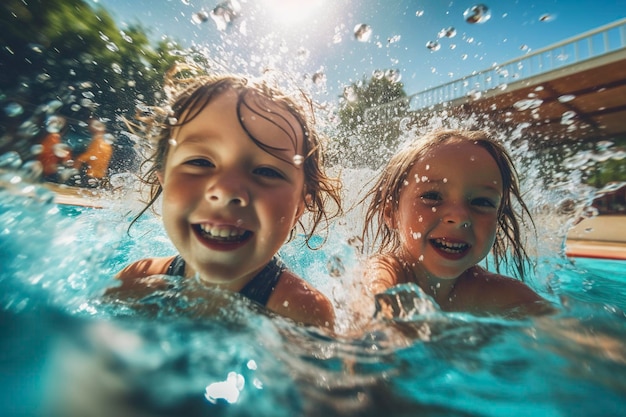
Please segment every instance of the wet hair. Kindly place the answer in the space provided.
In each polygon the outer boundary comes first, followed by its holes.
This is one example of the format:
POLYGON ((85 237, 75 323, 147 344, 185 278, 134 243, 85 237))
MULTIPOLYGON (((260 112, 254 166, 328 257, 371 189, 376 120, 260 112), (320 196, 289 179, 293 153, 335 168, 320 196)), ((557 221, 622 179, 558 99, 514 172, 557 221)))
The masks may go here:
POLYGON ((495 241, 492 250, 496 270, 500 272, 501 264, 507 266, 509 261, 508 252, 512 252, 512 259, 519 276, 523 281, 526 268, 531 262, 522 242, 521 224, 526 216, 534 230, 534 224, 529 210, 522 198, 519 183, 518 175, 511 157, 502 144, 481 131, 445 130, 437 130, 413 142, 395 154, 383 169, 381 174, 375 184, 365 196, 361 202, 369 201, 365 217, 365 225, 363 231, 363 241, 370 237, 369 244, 373 247, 378 243, 378 253, 395 253, 401 248, 397 229, 388 226, 385 220, 385 209, 390 203, 392 213, 398 209, 399 197, 411 169, 415 162, 435 147, 444 143, 472 142, 485 149, 494 158, 502 177, 503 196, 498 211, 498 222, 495 241), (519 211, 514 205, 516 201, 519 211))
MULTIPOLYGON (((304 171, 304 182, 303 197, 306 209, 311 213, 311 230, 307 232, 301 218, 298 222, 304 231, 307 245, 323 220, 328 227, 329 221, 341 214, 340 181, 326 175, 323 168, 323 158, 321 138, 314 126, 315 121, 313 103, 303 91, 298 92, 299 101, 265 82, 252 80, 242 76, 231 74, 198 74, 198 70, 187 66, 175 65, 166 75, 164 88, 170 99, 165 106, 142 109, 143 113, 137 117, 149 141, 153 143, 155 148, 142 164, 142 183, 149 188, 149 198, 146 205, 132 221, 130 227, 156 202, 163 190, 157 175, 164 171, 174 129, 179 128, 194 119, 216 98, 228 91, 237 94, 236 109, 240 125, 253 143, 266 152, 288 163, 295 164, 295 161, 285 158, 280 152, 293 149, 297 155, 298 133, 303 135, 303 158, 301 166, 304 171), (291 139, 284 147, 269 146, 254 136, 252 122, 256 116, 276 125, 291 139), (274 106, 286 111, 296 120, 298 126, 280 114, 272 111, 269 106, 274 106), (242 118, 242 112, 253 113, 253 118, 242 118)), ((291 230, 289 240, 293 238, 295 230, 291 230)))

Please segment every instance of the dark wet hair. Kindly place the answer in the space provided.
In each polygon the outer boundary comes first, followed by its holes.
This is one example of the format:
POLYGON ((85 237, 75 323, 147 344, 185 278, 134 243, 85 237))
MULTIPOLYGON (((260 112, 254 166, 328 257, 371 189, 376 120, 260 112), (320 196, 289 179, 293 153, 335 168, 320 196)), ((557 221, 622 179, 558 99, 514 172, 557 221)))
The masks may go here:
POLYGON ((534 229, 532 217, 528 208, 522 199, 517 172, 511 157, 502 144, 481 131, 447 130, 437 130, 418 139, 395 154, 383 169, 381 175, 362 201, 370 200, 365 217, 365 224, 362 235, 364 242, 370 237, 369 244, 373 247, 378 243, 378 253, 394 253, 400 249, 400 242, 397 230, 388 226, 384 220, 385 206, 392 204, 392 211, 397 211, 400 194, 410 171, 415 162, 435 147, 446 142, 454 143, 470 141, 487 150, 498 166, 503 180, 503 196, 498 211, 498 225, 492 252, 496 269, 499 273, 502 264, 508 265, 508 252, 512 252, 512 259, 519 276, 523 281, 526 268, 531 262, 523 244, 520 224, 526 216, 534 229), (514 200, 518 204, 520 211, 515 211, 514 200))
MULTIPOLYGON (((138 116, 147 137, 156 146, 153 152, 141 165, 146 169, 141 179, 143 183, 150 188, 147 204, 133 220, 131 226, 154 204, 163 191, 157 175, 164 170, 166 160, 171 146, 170 141, 174 129, 181 127, 195 118, 217 97, 227 91, 231 91, 237 94, 236 108, 240 124, 249 137, 258 147, 278 158, 293 164, 295 161, 285 159, 279 152, 290 148, 274 147, 262 142, 251 133, 251 128, 241 114, 243 109, 274 124, 284 131, 291 140, 290 146, 296 151, 298 133, 303 134, 303 157, 304 183, 303 196, 306 208, 311 214, 311 230, 307 232, 301 218, 298 222, 305 232, 307 245, 322 221, 328 225, 331 220, 341 214, 340 182, 336 179, 328 177, 324 171, 321 138, 314 126, 315 121, 312 102, 304 92, 299 91, 303 104, 299 104, 293 97, 286 94, 262 81, 253 81, 245 77, 231 74, 221 75, 198 75, 198 69, 176 65, 166 75, 164 87, 170 98, 169 103, 164 106, 153 108, 144 108, 144 113, 138 116), (267 108, 267 103, 285 110, 296 119, 302 132, 297 132, 292 124, 279 114, 272 112, 272 117, 279 117, 286 123, 279 123, 267 117, 271 110, 260 111, 267 108)), ((290 238, 295 234, 293 229, 290 238)))

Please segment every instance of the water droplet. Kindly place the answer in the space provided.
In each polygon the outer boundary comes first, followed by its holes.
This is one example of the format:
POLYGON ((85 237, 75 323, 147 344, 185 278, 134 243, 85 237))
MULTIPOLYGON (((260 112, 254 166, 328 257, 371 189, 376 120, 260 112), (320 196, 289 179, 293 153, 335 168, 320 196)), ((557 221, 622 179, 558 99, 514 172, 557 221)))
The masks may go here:
POLYGON ((54 145, 53 145, 52 149, 55 156, 61 159, 63 159, 69 156, 71 151, 71 149, 68 144, 63 143, 59 143, 54 145))
POLYGON ((47 118, 45 122, 46 127, 46 131, 50 133, 57 133, 61 131, 64 127, 65 125, 65 119, 62 117, 54 115, 52 115, 47 118))
POLYGON ((113 71, 118 74, 122 74, 122 67, 117 63, 113 63, 111 66, 113 71))
POLYGON ((345 272, 345 267, 342 260, 338 256, 334 255, 328 259, 326 265, 327 271, 330 276, 334 277, 338 277, 342 276, 345 272))
POLYGON ((343 97, 349 102, 353 102, 357 101, 358 97, 358 96, 355 90, 352 86, 351 86, 344 88, 344 90, 343 97))
POLYGON ((217 29, 221 31, 225 31, 239 15, 240 7, 237 2, 230 1, 226 1, 219 4, 210 12, 211 19, 216 23, 217 29))
POLYGON ((400 35, 395 35, 387 39, 388 44, 392 44, 397 42, 400 41, 401 37, 400 35))
POLYGON ((4 108, 5 114, 10 117, 16 117, 22 114, 23 114, 24 109, 23 108, 20 104, 15 102, 12 102, 7 104, 4 108))
POLYGON ((420 17, 424 15, 424 10, 417 10, 416 13, 416 17, 420 17))
POLYGON ((206 11, 202 10, 201 11, 194 13, 191 18, 192 23, 199 25, 200 24, 207 22, 209 19, 209 15, 206 11))
POLYGON ((20 156, 16 151, 10 151, 0 155, 0 167, 2 168, 15 169, 19 168, 22 164, 22 160, 20 156))
POLYGON ((304 157, 301 155, 295 155, 293 158, 293 162, 295 166, 299 167, 300 166, 304 163, 304 157))
POLYGON ((106 48, 112 52, 117 52, 119 51, 119 47, 114 43, 112 42, 110 42, 106 44, 106 48))
POLYGON ((401 77, 401 75, 399 71, 395 69, 390 69, 385 72, 385 78, 392 83, 395 83, 400 81, 401 77))
POLYGON ((481 24, 487 22, 491 17, 491 12, 487 6, 483 4, 477 4, 465 10, 463 16, 466 22, 472 24, 481 24))
POLYGON ((549 14, 545 13, 547 14, 543 14, 539 17, 539 21, 542 22, 549 22, 554 20, 555 18, 555 16, 551 14, 549 14))
POLYGON ((438 38, 444 38, 442 37, 452 38, 456 36, 457 32, 455 28, 451 26, 447 28, 445 28, 440 30, 438 34, 438 38))
POLYGON ((441 47, 440 43, 437 41, 429 41, 426 43, 426 47, 433 52, 438 51, 441 47))
POLYGON ((512 105, 519 111, 523 111, 540 107, 543 102, 543 100, 539 99, 522 99, 512 105))
POLYGON ((466 54, 462 54, 461 56, 461 60, 466 60, 468 57, 468 55, 466 54))
POLYGON ((571 125, 575 122, 574 118, 576 117, 576 112, 572 111, 567 111, 562 114, 561 121, 560 123, 563 125, 571 125))
POLYGON ((417 239, 421 238, 422 234, 419 232, 413 232, 412 235, 413 239, 417 240, 417 239))
POLYGON ((311 78, 313 83, 318 86, 323 86, 326 82, 327 79, 325 73, 321 70, 320 70, 313 74, 312 78, 311 78))
POLYGON ((482 92, 474 89, 472 90, 471 90, 467 93, 467 97, 471 99, 472 100, 477 100, 481 98, 482 96, 482 92))
POLYGON ((563 95, 559 97, 558 96, 558 101, 562 103, 565 103, 573 100, 577 97, 574 95, 563 95))
POLYGON ((177 142, 175 138, 171 138, 168 140, 168 144, 171 146, 177 146, 177 142))
POLYGON ((368 42, 370 39, 372 34, 372 30, 370 26, 369 25, 362 23, 364 24, 359 24, 354 27, 354 35, 355 39, 361 42, 368 42))

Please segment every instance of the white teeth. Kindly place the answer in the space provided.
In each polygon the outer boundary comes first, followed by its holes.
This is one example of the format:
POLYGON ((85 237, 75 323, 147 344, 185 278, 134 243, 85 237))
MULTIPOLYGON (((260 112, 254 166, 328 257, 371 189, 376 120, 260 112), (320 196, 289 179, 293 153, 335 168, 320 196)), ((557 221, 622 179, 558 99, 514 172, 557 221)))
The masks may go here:
POLYGON ((449 242, 443 239, 434 239, 434 243, 442 249, 447 251, 454 252, 458 252, 466 249, 469 246, 465 243, 449 242))
POLYGON ((223 238, 232 237, 237 237, 242 236, 245 232, 245 230, 229 226, 213 226, 201 224, 200 228, 203 232, 213 237, 219 237, 223 238))

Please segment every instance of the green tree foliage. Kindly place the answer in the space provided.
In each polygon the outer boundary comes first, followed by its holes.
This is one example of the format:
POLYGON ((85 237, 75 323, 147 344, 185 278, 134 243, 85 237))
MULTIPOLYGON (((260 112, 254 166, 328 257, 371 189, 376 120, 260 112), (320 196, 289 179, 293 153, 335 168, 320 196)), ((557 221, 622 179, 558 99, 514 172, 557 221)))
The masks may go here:
POLYGON ((118 28, 109 13, 101 7, 93 8, 83 0, 3 0, 0 9, 0 90, 1 113, 0 126, 4 140, 0 142, 0 152, 10 146, 22 153, 42 123, 46 107, 52 103, 67 120, 83 121, 93 115, 115 122, 117 116, 132 117, 138 102, 154 103, 156 96, 160 91, 164 72, 177 58, 171 51, 179 48, 177 44, 163 41, 155 46, 151 45, 145 30, 136 25, 124 30, 118 28), (7 112, 7 108, 21 108, 22 112, 7 112), (31 128, 25 128, 25 121, 31 121, 31 128))
POLYGON ((400 139, 400 120, 408 115, 408 104, 403 84, 387 77, 383 76, 363 80, 346 87, 343 99, 338 114, 340 123, 336 137, 332 143, 332 152, 336 163, 340 163, 344 166, 377 168, 395 151, 400 139))

